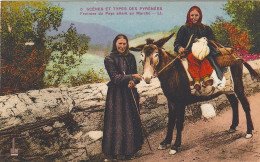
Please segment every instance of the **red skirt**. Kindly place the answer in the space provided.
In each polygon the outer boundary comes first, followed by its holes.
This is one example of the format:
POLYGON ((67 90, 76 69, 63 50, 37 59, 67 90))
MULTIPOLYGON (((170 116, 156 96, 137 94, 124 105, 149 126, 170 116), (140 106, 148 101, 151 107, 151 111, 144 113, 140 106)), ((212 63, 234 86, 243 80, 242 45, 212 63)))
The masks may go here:
POLYGON ((195 58, 191 52, 187 57, 188 61, 188 70, 191 76, 192 76, 195 82, 195 80, 200 81, 202 81, 205 77, 209 77, 212 73, 213 72, 213 68, 210 63, 206 58, 201 61, 195 58))

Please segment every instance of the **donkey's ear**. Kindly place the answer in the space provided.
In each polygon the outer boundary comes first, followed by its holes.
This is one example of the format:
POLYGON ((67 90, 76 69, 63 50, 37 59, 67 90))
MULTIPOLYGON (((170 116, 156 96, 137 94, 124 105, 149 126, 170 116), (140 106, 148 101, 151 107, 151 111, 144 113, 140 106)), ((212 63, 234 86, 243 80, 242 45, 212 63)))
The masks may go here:
POLYGON ((130 47, 129 50, 134 51, 142 51, 145 44, 140 44, 142 45, 139 45, 135 47, 130 47))
POLYGON ((155 42, 153 43, 159 47, 162 47, 168 40, 172 38, 172 36, 176 33, 173 33, 167 37, 162 38, 159 40, 158 40, 155 42))

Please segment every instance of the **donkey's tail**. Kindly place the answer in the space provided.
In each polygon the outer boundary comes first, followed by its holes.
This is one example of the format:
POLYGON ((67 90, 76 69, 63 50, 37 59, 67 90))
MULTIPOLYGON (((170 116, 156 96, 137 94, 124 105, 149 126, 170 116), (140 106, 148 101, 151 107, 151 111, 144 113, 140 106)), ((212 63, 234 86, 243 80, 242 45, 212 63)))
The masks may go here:
POLYGON ((259 75, 247 62, 243 61, 244 66, 247 68, 251 76, 252 80, 257 79, 255 80, 260 81, 260 76, 259 75))

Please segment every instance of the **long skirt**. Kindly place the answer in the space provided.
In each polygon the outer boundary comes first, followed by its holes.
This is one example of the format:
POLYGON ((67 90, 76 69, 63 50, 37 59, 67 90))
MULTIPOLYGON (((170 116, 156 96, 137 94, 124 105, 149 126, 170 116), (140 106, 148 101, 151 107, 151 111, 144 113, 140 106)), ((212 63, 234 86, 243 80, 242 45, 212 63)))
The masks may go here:
POLYGON ((136 88, 132 89, 135 97, 136 103, 138 108, 136 108, 130 89, 126 86, 117 86, 113 85, 108 87, 108 91, 106 101, 105 113, 104 118, 104 131, 102 145, 102 149, 104 154, 109 155, 131 155, 135 154, 139 150, 140 150, 143 143, 142 130, 140 118, 138 113, 139 109, 139 95, 136 88))
POLYGON ((191 52, 187 57, 188 61, 188 70, 191 75, 195 81, 196 80, 200 81, 202 80, 206 77, 208 77, 212 74, 213 70, 213 68, 210 63, 206 58, 201 61, 195 58, 191 52))

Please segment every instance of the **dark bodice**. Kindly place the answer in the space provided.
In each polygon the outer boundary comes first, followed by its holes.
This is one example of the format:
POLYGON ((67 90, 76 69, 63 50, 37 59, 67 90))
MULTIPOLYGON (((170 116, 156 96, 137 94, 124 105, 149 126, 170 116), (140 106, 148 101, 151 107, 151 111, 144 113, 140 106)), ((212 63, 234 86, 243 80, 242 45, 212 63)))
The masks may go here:
POLYGON ((192 42, 193 43, 195 38, 198 38, 205 37, 209 40, 215 40, 215 37, 211 28, 208 26, 200 27, 202 26, 191 27, 186 25, 182 25, 177 34, 177 36, 174 43, 174 51, 177 52, 178 52, 179 48, 183 47, 184 48, 186 47, 190 38, 192 34, 194 34, 192 38, 192 40, 187 49, 189 51, 191 51, 192 42))
MULTIPOLYGON (((110 55, 105 58, 104 63, 107 71, 111 80, 108 85, 117 85, 128 84, 129 81, 133 79, 131 76, 131 74, 136 74, 137 72, 136 61, 134 55, 130 53, 129 54, 125 56, 112 53, 110 55)), ((136 83, 138 82, 136 81, 135 81, 136 83)))

